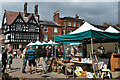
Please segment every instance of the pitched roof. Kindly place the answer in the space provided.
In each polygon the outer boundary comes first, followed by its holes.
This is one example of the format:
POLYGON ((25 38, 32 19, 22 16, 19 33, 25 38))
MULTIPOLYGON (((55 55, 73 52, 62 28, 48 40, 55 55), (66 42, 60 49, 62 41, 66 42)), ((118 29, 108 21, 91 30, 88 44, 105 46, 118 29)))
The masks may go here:
POLYGON ((38 25, 39 25, 38 18, 36 18, 35 14, 31 13, 27 13, 27 17, 24 16, 24 13, 20 12, 9 11, 5 11, 5 15, 7 24, 10 25, 12 24, 19 15, 21 16, 25 23, 27 23, 32 16, 33 15, 38 25))
POLYGON ((52 21, 48 21, 44 20, 45 21, 41 20, 40 21, 39 20, 40 24, 45 25, 57 26, 61 26, 60 25, 52 21))

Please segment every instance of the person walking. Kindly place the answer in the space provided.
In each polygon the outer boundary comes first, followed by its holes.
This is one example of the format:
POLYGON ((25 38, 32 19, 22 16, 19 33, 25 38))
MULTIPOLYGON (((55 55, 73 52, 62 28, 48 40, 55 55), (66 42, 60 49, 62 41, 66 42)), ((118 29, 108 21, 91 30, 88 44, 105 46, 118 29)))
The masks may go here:
POLYGON ((44 73, 48 72, 47 71, 47 65, 46 62, 47 64, 47 60, 46 56, 47 58, 46 54, 46 50, 44 46, 42 46, 41 53, 43 57, 43 62, 42 62, 44 73))
POLYGON ((18 59, 17 58, 17 51, 15 49, 13 53, 14 54, 14 58, 18 59))
POLYGON ((27 73, 25 71, 27 60, 26 55, 28 51, 28 48, 27 45, 23 51, 23 62, 22 69, 22 73, 27 73))
POLYGON ((3 66, 2 73, 5 73, 5 71, 7 63, 7 49, 3 51, 2 58, 2 64, 3 66))
POLYGON ((29 68, 30 74, 32 74, 31 67, 31 65, 33 65, 36 72, 37 72, 35 59, 36 59, 37 56, 35 50, 32 49, 32 46, 30 46, 30 51, 29 49, 26 55, 26 58, 28 58, 29 64, 29 68))
POLYGON ((11 67, 13 56, 11 53, 12 52, 7 52, 7 58, 8 62, 7 60, 8 65, 8 69, 11 70, 11 67))

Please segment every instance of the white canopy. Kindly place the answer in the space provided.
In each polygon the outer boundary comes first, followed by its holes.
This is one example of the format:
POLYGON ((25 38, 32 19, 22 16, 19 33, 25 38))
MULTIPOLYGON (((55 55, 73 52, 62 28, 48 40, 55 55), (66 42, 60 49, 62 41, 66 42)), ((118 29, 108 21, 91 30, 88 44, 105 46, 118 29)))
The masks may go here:
POLYGON ((38 41, 37 41, 33 44, 38 45, 42 45, 42 43, 38 41))
POLYGON ((111 32, 118 33, 120 32, 111 26, 110 26, 104 31, 111 32))
POLYGON ((27 46, 31 46, 35 44, 36 43, 31 43, 33 42, 29 43, 27 46))
POLYGON ((68 45, 73 46, 78 46, 82 43, 71 43, 68 45))
POLYGON ((90 30, 103 31, 103 30, 97 28, 87 22, 84 23, 84 24, 74 31, 69 34, 72 34, 82 32, 89 30, 90 30))
POLYGON ((47 43, 52 45, 53 44, 58 44, 51 40, 47 43))

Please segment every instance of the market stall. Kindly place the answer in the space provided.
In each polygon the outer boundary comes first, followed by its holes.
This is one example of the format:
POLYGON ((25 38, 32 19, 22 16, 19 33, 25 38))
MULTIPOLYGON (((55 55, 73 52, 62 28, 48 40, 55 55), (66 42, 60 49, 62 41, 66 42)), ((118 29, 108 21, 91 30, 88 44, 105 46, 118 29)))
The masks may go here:
POLYGON ((81 41, 85 43, 86 44, 91 44, 91 51, 92 55, 94 51, 93 44, 94 43, 98 43, 113 42, 119 42, 120 38, 120 33, 114 33, 103 31, 90 30, 86 30, 88 31, 85 31, 77 33, 64 35, 56 35, 55 37, 55 41, 58 42, 71 42, 71 43, 75 41, 76 42, 77 41, 81 41))

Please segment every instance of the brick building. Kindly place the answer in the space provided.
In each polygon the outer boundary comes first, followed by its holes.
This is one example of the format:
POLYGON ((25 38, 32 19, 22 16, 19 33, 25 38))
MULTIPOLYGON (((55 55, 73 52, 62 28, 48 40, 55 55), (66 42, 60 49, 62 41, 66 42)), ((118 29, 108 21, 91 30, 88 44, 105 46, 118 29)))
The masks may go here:
POLYGON ((66 17, 60 18, 59 15, 59 11, 56 11, 53 16, 53 21, 62 26, 63 35, 64 34, 66 34, 72 31, 73 31, 82 25, 84 20, 83 19, 79 19, 79 16, 76 14, 75 18, 71 17, 66 17))
POLYGON ((39 21, 41 26, 40 30, 41 28, 40 33, 40 41, 45 41, 54 40, 54 35, 62 35, 62 30, 61 26, 56 23, 52 21, 45 21, 41 20, 39 21))

